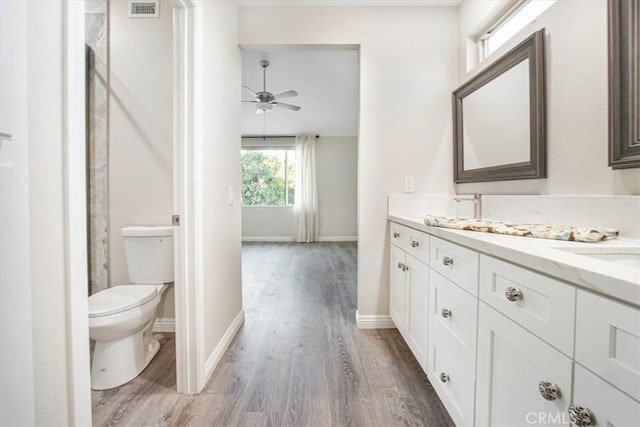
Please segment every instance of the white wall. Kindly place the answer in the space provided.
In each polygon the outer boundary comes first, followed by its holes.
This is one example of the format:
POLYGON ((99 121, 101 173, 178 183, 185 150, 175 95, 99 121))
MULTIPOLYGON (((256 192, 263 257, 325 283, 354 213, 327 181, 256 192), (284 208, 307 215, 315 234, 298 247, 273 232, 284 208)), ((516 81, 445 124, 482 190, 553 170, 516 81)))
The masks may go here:
POLYGON ((198 244, 201 252, 202 283, 201 305, 202 309, 201 330, 204 341, 203 355, 207 368, 213 368, 212 358, 222 350, 223 339, 242 309, 241 260, 240 164, 240 118, 241 64, 237 36, 237 7, 227 2, 203 1, 198 2, 197 31, 195 54, 199 79, 195 84, 197 111, 197 134, 200 139, 202 150, 196 157, 197 166, 202 172, 202 180, 196 190, 202 203, 202 234, 198 244), (229 204, 229 188, 235 196, 234 204, 229 204))
MULTIPOLYGON (((128 277, 121 227, 128 225, 147 225, 170 224, 173 207, 172 144, 172 8, 167 0, 161 0, 160 18, 127 18, 127 1, 110 1, 109 6, 110 91, 109 96, 109 240, 110 286, 127 283, 128 277)), ((158 312, 159 317, 174 317, 173 287, 166 292, 158 312)))
POLYGON ((608 166, 607 47, 607 2, 603 0, 559 0, 523 30, 479 65, 474 67, 473 56, 467 48, 472 48, 469 38, 475 36, 504 5, 505 1, 486 1, 464 0, 459 7, 459 25, 458 42, 460 62, 458 68, 459 85, 464 82, 532 33, 544 27, 546 32, 545 42, 547 112, 548 179, 465 184, 456 185, 457 192, 477 192, 493 194, 594 194, 609 195, 640 194, 640 169, 613 170, 608 166))
POLYGON ((244 241, 294 241, 293 234, 293 207, 286 206, 280 207, 242 207, 242 237, 244 241))
POLYGON ((31 283, 33 323, 33 351, 35 406, 35 425, 71 425, 70 402, 71 383, 69 366, 72 362, 68 350, 70 344, 67 332, 69 311, 67 285, 67 263, 73 261, 66 258, 65 195, 65 148, 67 143, 64 128, 64 112, 63 83, 65 75, 63 38, 64 6, 61 0, 28 5, 28 95, 30 211, 31 283))
MULTIPOLYGON (((319 234, 320 240, 355 240, 357 235, 357 137, 321 137, 317 139, 316 150, 316 161, 319 207, 319 234)), ((293 215, 293 207, 244 207, 242 211, 242 235, 244 240, 287 241, 293 241, 294 220, 293 215)))
POLYGON ((346 137, 324 138, 320 137, 316 146, 316 160, 319 210, 319 240, 332 240, 355 239, 357 235, 357 168, 358 142, 357 137, 346 137))
POLYGON ((360 44, 360 99, 358 147, 358 308, 361 315, 388 314, 388 250, 386 210, 387 193, 402 191, 403 177, 410 174, 416 177, 416 191, 430 193, 450 193, 453 189, 452 178, 451 119, 450 96, 455 84, 457 33, 457 12, 455 8, 313 7, 240 8, 240 44, 360 44))

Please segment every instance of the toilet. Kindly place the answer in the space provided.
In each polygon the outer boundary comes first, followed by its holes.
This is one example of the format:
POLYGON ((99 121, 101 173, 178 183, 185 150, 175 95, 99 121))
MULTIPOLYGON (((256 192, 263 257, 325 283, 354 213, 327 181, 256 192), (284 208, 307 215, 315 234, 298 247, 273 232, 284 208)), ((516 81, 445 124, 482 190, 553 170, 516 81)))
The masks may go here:
POLYGON ((129 226, 123 228, 121 233, 124 240, 129 279, 130 283, 114 286, 89 296, 89 320, 90 338, 95 340, 95 345, 91 369, 91 387, 95 390, 102 390, 114 388, 126 383, 139 375, 151 361, 158 351, 160 346, 158 341, 152 337, 152 327, 156 318, 156 309, 166 288, 174 279, 173 226, 129 226))

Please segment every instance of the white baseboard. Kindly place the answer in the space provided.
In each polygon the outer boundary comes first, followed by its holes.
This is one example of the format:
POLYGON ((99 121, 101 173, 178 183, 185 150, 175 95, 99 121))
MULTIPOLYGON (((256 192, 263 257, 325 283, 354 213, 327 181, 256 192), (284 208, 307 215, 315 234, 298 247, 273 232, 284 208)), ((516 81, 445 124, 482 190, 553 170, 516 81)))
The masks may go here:
POLYGON ((357 236, 320 236, 317 241, 324 242, 353 242, 358 240, 357 236))
POLYGON ((244 310, 240 310, 238 314, 234 319, 212 352, 207 359, 205 363, 204 375, 200 383, 200 390, 205 386, 230 344, 244 322, 244 310))
POLYGON ((396 327, 393 321, 389 315, 360 315, 358 311, 356 311, 356 324, 358 329, 392 329, 396 327))
POLYGON ((296 240, 292 237, 288 236, 243 236, 242 239, 243 242, 293 242, 296 240))
POLYGON ((175 333, 175 318, 157 318, 153 326, 152 331, 154 332, 158 332, 175 333))

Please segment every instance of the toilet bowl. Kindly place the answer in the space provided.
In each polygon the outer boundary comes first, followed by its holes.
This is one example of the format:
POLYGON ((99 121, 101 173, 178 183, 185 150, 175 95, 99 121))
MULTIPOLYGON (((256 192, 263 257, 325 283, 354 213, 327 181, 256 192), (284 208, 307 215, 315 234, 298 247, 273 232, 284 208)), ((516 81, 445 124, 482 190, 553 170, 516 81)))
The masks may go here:
POLYGON ((117 387, 135 378, 142 372, 157 353, 160 346, 158 341, 152 337, 152 327, 156 317, 156 310, 168 283, 173 281, 173 226, 155 226, 153 227, 126 227, 121 231, 125 241, 129 277, 132 283, 110 287, 89 297, 89 326, 90 338, 95 341, 91 370, 91 387, 95 390, 103 390, 117 387))

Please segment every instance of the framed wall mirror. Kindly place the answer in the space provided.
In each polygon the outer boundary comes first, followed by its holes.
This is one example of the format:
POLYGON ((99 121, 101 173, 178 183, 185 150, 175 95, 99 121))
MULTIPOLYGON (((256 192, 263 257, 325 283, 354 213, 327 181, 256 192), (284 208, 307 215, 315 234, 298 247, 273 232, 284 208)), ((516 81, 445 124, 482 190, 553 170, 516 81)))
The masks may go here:
POLYGON ((609 165, 614 169, 635 168, 640 167, 640 4, 633 0, 609 0, 608 4, 609 58, 609 165))
POLYGON ((473 78, 453 92, 454 182, 459 183, 542 178, 546 177, 545 89, 544 52, 544 28, 529 37, 473 78))

